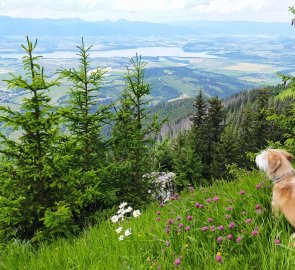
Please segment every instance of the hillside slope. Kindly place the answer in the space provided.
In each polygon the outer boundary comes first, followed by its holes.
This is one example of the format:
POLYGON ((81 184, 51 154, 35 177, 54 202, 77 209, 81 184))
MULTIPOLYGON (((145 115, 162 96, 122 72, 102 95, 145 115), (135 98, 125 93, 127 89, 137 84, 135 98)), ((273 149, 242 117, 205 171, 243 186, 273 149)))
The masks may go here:
POLYGON ((284 218, 274 219, 270 210, 271 196, 271 185, 262 174, 239 172, 239 180, 234 182, 217 182, 210 187, 205 187, 183 194, 176 200, 170 201, 162 207, 157 204, 150 206, 137 218, 131 217, 117 223, 104 221, 95 227, 88 229, 78 238, 68 240, 60 239, 50 245, 43 244, 36 252, 30 243, 23 243, 15 242, 7 246, 1 253, 1 269, 63 269, 110 269, 114 270, 129 269, 190 269, 194 270, 213 269, 266 269, 295 269, 295 252, 288 245, 292 229, 284 218), (132 233, 120 241, 118 237, 128 230, 132 233), (122 232, 116 233, 118 227, 122 227, 122 232))

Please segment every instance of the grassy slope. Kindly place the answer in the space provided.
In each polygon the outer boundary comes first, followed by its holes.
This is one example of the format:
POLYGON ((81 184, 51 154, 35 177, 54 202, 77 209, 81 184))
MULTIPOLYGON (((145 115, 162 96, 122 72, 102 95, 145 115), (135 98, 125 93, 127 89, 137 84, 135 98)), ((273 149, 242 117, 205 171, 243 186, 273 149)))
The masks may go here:
POLYGON ((113 270, 130 269, 183 269, 187 270, 206 269, 295 269, 295 251, 287 246, 292 229, 282 217, 276 220, 272 216, 270 208, 271 192, 271 186, 262 175, 256 173, 246 174, 237 181, 233 182, 219 182, 210 187, 199 189, 191 193, 183 194, 179 200, 171 201, 162 208, 157 204, 150 206, 137 220, 133 217, 118 224, 114 224, 108 221, 86 231, 78 238, 67 240, 60 239, 52 244, 42 246, 35 253, 29 243, 12 243, 2 251, 0 269, 101 269, 113 270), (119 235, 114 230, 120 226, 132 229, 132 234, 121 241, 117 240, 119 235), (219 230, 203 232, 200 228, 204 226, 219 226, 224 225, 224 231, 219 230), (220 252, 224 262, 220 263, 215 261, 216 252, 220 252), (219 200, 210 203, 206 202, 206 198, 212 198, 218 196, 219 200), (205 205, 203 209, 195 207, 196 201, 205 205), (274 239, 281 239, 282 245, 274 245, 274 239), (235 222, 236 226, 230 230, 228 226, 230 222, 235 222), (254 229, 258 229, 258 235, 252 237, 251 233, 254 229), (220 244, 216 240, 219 235, 225 238, 220 244), (171 233, 164 232, 166 225, 170 227, 171 233), (177 267, 174 263, 179 257, 181 262, 177 267), (228 233, 233 235, 233 240, 227 240, 228 233), (241 243, 235 243, 238 236, 242 237, 241 243), (168 219, 173 219, 175 223, 167 225, 168 219), (249 225, 244 221, 249 218, 253 219, 249 225), (178 232, 180 222, 185 226, 178 232), (264 182, 260 188, 255 187, 264 180, 264 182), (261 213, 256 213, 256 208, 261 208, 261 213), (192 215, 192 220, 187 220, 188 215, 192 215), (243 195, 239 194, 242 189, 246 193, 243 195), (213 218, 213 222, 208 222, 209 217, 213 218), (186 226, 190 226, 190 231, 185 230, 186 226), (230 219, 226 219, 225 215, 231 215, 230 219), (233 211, 227 208, 233 206, 233 211), (156 215, 158 210, 161 215, 156 215), (181 220, 176 220, 178 215, 181 220), (155 220, 160 217, 160 221, 155 220))

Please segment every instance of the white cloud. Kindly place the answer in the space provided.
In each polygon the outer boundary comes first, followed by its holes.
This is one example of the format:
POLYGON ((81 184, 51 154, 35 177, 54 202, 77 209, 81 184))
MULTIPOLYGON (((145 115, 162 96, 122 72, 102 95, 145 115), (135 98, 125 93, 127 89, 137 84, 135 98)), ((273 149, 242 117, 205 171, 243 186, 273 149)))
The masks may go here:
POLYGON ((292 15, 288 13, 288 7, 294 5, 292 0, 195 0, 61 0, 57 1, 53 0, 0 0, 0 15, 18 17, 41 18, 72 18, 74 17, 93 21, 110 19, 111 20, 117 20, 122 18, 130 20, 151 21, 166 21, 202 19, 229 20, 245 20, 268 21, 290 21, 292 15))

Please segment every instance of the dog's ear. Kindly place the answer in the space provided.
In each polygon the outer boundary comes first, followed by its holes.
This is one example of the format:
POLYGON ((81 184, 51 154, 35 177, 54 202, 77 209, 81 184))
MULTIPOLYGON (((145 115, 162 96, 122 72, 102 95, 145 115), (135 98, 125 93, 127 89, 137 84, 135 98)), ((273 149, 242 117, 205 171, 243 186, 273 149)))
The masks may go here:
POLYGON ((276 171, 281 164, 281 158, 278 154, 274 153, 269 153, 268 156, 268 162, 269 172, 272 173, 276 171))
POLYGON ((293 160, 293 155, 288 152, 284 150, 280 150, 280 151, 286 158, 289 162, 292 162, 293 160))

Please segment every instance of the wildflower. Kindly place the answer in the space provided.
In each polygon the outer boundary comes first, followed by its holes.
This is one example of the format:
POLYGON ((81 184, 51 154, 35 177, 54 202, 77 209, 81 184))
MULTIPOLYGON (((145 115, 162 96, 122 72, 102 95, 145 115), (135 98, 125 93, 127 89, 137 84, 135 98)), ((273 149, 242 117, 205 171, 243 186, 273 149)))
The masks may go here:
POLYGON ((156 214, 159 215, 162 213, 159 211, 157 211, 156 214))
POLYGON ((192 216, 190 215, 188 215, 187 219, 188 221, 192 220, 192 216))
POLYGON ((233 239, 233 235, 231 234, 230 234, 227 236, 228 240, 232 240, 233 239))
POLYGON ((255 230, 251 232, 252 237, 253 236, 257 236, 258 235, 258 231, 256 230, 255 230))
POLYGON ((241 242, 242 238, 243 237, 237 237, 236 242, 239 243, 241 242))
POLYGON ((121 209, 125 207, 126 205, 127 207, 127 202, 124 202, 120 204, 119 207, 121 209))
POLYGON ((119 221, 119 217, 116 215, 113 216, 113 218, 112 216, 110 220, 114 223, 118 222, 119 221))
POLYGON ((199 207, 200 208, 202 209, 203 207, 204 209, 204 205, 202 204, 200 204, 199 207))
POLYGON ((219 243, 223 241, 223 237, 219 236, 218 238, 217 236, 217 242, 219 243))
POLYGON ((240 190, 239 194, 242 195, 246 194, 245 193, 245 191, 244 190, 240 190))
POLYGON ((189 244, 185 244, 184 247, 184 248, 188 248, 189 246, 189 244))
POLYGON ((120 227, 116 229, 116 232, 119 233, 121 232, 123 228, 121 227, 120 227))
POLYGON ((185 230, 188 231, 190 231, 190 226, 186 226, 185 230))
POLYGON ((164 208, 164 203, 162 201, 160 204, 161 209, 163 206, 164 208))
POLYGON ((275 239, 274 242, 276 245, 280 245, 281 243, 282 242, 278 239, 275 239))
POLYGON ((232 208, 234 207, 231 206, 227 207, 228 212, 229 211, 232 211, 234 209, 232 208))
POLYGON ((224 230, 224 227, 225 226, 221 225, 217 227, 219 231, 220 230, 224 230))
POLYGON ((130 228, 124 231, 126 232, 124 234, 127 238, 127 236, 131 235, 131 228, 130 228))
POLYGON ((218 262, 222 262, 222 256, 220 255, 216 255, 215 260, 218 262))
POLYGON ((122 236, 119 236, 118 240, 119 238, 119 241, 122 241, 124 239, 124 235, 120 235, 122 236))
POLYGON ((169 226, 166 226, 165 228, 165 232, 168 233, 170 233, 171 230, 170 230, 169 226))
POLYGON ((213 197, 213 200, 214 202, 219 201, 219 197, 218 196, 214 196, 216 197, 213 197))
POLYGON ((208 220, 208 222, 213 222, 213 218, 209 217, 208 220))
POLYGON ((230 219, 232 217, 230 215, 226 214, 225 217, 226 219, 230 219))
POLYGON ((129 206, 125 211, 125 213, 131 212, 133 210, 132 207, 129 206))
POLYGON ((168 240, 166 240, 166 246, 169 247, 170 245, 170 241, 168 240))
POLYGON ((210 226, 210 231, 215 231, 215 226, 210 226))
POLYGON ((157 221, 161 221, 160 220, 159 216, 158 218, 156 218, 157 221))
POLYGON ((205 202, 210 203, 211 202, 211 198, 209 198, 205 200, 207 201, 205 202))
POLYGON ((201 226, 201 231, 207 231, 208 229, 208 227, 206 226, 202 227, 201 226))
POLYGON ((179 228, 181 228, 185 225, 182 223, 181 223, 179 224, 179 228))
POLYGON ((244 221, 249 224, 253 221, 251 220, 253 219, 249 218, 244 221))
POLYGON ((175 261, 175 265, 180 265, 181 262, 180 259, 176 259, 175 261))
POLYGON ((217 262, 221 262, 222 260, 221 252, 217 252, 217 254, 215 258, 215 259, 217 262))
POLYGON ((228 225, 229 229, 235 228, 234 227, 236 226, 235 222, 232 222, 228 225))
POLYGON ((136 218, 140 216, 141 216, 141 214, 140 210, 135 210, 134 212, 133 210, 133 214, 134 218, 136 218))
POLYGON ((181 218, 180 216, 177 216, 176 219, 177 220, 179 221, 181 218))
POLYGON ((256 189, 260 189, 262 187, 261 184, 257 184, 256 187, 256 189))
POLYGON ((261 209, 261 205, 258 204, 255 206, 256 210, 261 209))
POLYGON ((200 206, 200 205, 197 201, 195 204, 196 209, 197 208, 201 207, 200 206))
POLYGON ((174 220, 172 219, 168 219, 168 223, 167 221, 168 224, 173 224, 174 222, 174 220))

